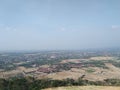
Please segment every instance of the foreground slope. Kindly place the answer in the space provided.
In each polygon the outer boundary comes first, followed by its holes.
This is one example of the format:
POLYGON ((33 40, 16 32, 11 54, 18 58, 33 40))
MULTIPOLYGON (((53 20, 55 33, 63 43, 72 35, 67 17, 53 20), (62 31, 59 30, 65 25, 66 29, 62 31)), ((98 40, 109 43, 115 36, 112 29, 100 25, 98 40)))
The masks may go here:
POLYGON ((63 87, 53 88, 43 89, 46 90, 120 90, 120 87, 106 86, 72 86, 68 87, 63 87))

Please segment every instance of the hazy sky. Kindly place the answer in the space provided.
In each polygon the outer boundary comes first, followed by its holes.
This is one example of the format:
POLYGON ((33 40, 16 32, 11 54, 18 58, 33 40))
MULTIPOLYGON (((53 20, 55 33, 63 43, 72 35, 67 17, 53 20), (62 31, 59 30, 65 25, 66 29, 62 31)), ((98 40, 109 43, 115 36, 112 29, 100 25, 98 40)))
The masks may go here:
POLYGON ((75 49, 94 48, 117 47, 119 47, 120 45, 120 0, 0 0, 0 50, 31 50, 62 49, 75 49))

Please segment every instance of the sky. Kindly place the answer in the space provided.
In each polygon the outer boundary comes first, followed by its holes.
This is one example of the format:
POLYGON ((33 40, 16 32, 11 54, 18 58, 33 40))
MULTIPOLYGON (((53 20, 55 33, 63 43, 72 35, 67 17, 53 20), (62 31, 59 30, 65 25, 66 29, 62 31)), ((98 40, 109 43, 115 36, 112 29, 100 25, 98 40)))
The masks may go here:
POLYGON ((99 48, 101 48, 120 47, 120 0, 0 0, 0 50, 55 50, 59 49, 62 50, 71 49, 69 50, 76 49, 99 48))

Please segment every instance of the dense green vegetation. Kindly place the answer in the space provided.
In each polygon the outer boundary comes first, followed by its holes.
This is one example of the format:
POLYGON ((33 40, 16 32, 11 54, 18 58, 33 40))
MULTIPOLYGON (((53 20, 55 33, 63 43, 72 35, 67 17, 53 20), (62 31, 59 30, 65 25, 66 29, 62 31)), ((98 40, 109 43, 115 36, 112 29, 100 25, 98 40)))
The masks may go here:
POLYGON ((89 60, 91 61, 86 61, 81 63, 85 66, 83 67, 87 67, 91 66, 96 67, 107 68, 104 63, 104 61, 97 60, 99 61, 95 60, 97 61, 93 60, 89 60))
POLYGON ((45 79, 37 80, 33 78, 29 77, 30 78, 14 78, 6 80, 4 79, 0 79, 0 90, 40 90, 44 88, 54 87, 67 86, 79 86, 92 85, 107 86, 120 86, 120 80, 114 79, 107 79, 103 81, 97 81, 95 82, 86 80, 82 80, 82 78, 80 78, 77 80, 69 79, 61 80, 57 80, 45 79))

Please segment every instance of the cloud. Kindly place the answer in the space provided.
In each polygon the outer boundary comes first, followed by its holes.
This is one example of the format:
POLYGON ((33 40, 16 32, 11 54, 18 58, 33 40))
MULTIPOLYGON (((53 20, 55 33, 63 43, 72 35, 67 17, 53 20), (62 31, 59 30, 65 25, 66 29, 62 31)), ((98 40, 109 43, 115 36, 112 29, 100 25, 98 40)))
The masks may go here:
POLYGON ((58 28, 56 30, 60 32, 64 32, 68 30, 67 29, 63 27, 58 28))
POLYGON ((67 30, 63 27, 62 29, 61 27, 61 31, 65 31, 67 30))
POLYGON ((0 27, 3 26, 5 25, 0 23, 0 27))
POLYGON ((17 31, 17 29, 13 27, 7 26, 0 24, 0 31, 5 32, 10 32, 17 31))
POLYGON ((8 30, 12 30, 12 28, 7 26, 5 29, 5 30, 10 31, 8 30))
POLYGON ((112 29, 115 30, 116 30, 120 29, 120 25, 112 25, 112 29))

